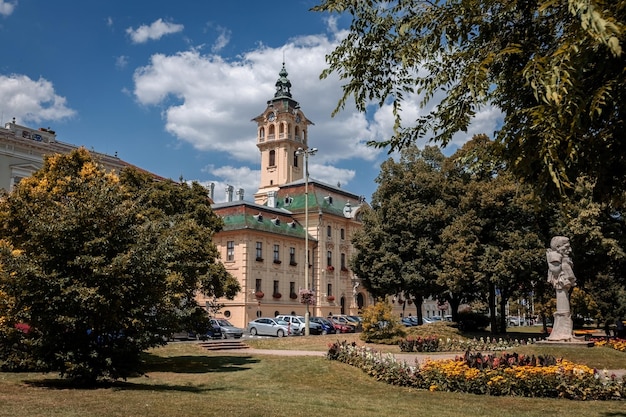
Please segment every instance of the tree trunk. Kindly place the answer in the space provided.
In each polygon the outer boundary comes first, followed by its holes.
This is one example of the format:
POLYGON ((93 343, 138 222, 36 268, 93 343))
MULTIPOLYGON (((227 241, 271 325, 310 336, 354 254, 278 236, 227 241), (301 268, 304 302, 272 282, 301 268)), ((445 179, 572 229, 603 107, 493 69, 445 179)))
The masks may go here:
POLYGON ((418 322, 419 325, 423 324, 422 306, 423 304, 423 297, 421 294, 417 294, 419 295, 414 296, 414 302, 416 309, 416 314, 418 322))
POLYGON ((455 297, 452 293, 449 298, 449 302, 451 309, 452 321, 458 323, 458 317, 459 315, 458 310, 461 302, 461 298, 459 297, 455 297))
POLYGON ((501 290, 500 306, 500 321, 499 325, 500 333, 506 333, 507 323, 506 310, 506 306, 508 298, 508 292, 503 290, 501 290))
POLYGON ((489 285, 488 303, 490 312, 490 318, 491 334, 498 334, 498 329, 496 313, 496 291, 495 284, 490 282, 489 285))

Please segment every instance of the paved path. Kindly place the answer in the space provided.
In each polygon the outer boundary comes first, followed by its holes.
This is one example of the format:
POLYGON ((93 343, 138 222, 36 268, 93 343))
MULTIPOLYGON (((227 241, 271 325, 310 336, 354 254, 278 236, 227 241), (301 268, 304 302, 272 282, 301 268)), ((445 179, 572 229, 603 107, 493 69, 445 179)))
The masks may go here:
MULTIPOLYGON (((275 355, 276 356, 320 356, 325 357, 327 353, 326 351, 282 350, 257 349, 249 348, 242 350, 230 350, 227 352, 237 353, 275 355)), ((403 360, 409 364, 420 363, 424 362, 426 360, 440 360, 453 359, 461 355, 460 353, 401 353, 393 355, 399 360, 403 360)), ((618 379, 626 375, 626 369, 612 369, 610 370, 606 370, 609 376, 614 374, 618 379)), ((599 371, 604 372, 604 370, 599 371)))

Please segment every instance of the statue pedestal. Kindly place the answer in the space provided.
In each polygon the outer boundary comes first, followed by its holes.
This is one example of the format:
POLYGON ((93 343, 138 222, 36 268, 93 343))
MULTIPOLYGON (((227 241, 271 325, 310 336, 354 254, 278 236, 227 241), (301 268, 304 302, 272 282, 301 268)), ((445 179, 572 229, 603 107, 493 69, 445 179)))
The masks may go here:
POLYGON ((543 340, 535 342, 536 345, 544 346, 557 347, 576 347, 587 348, 594 347, 595 342, 591 341, 579 340, 575 339, 570 341, 557 341, 543 340))

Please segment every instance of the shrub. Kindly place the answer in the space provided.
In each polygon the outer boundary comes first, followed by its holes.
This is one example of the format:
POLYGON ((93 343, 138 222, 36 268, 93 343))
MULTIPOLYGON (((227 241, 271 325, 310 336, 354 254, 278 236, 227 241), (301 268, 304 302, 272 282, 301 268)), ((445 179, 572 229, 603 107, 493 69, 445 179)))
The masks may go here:
POLYGON ((475 331, 484 330, 488 327, 490 323, 490 319, 483 314, 470 311, 466 311, 464 312, 459 312, 458 317, 458 326, 460 330, 465 331, 475 331))
POLYGON ((364 309, 362 314, 363 320, 363 329, 360 336, 361 340, 366 342, 393 339, 399 336, 405 336, 404 328, 397 317, 393 313, 391 304, 387 301, 378 300, 375 304, 364 309))

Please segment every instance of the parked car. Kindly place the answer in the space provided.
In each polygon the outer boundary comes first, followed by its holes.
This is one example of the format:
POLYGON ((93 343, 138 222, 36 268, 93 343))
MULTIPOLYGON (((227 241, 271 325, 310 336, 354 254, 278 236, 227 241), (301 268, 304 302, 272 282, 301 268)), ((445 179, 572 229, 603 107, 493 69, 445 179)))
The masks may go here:
POLYGON ((251 335, 263 335, 283 337, 293 334, 290 329, 289 323, 278 319, 266 317, 258 318, 248 323, 247 330, 251 335))
POLYGON ((219 326, 214 324, 215 323, 211 322, 208 330, 203 334, 199 334, 197 338, 201 340, 216 339, 222 339, 223 335, 223 334, 219 326))
POLYGON ((323 317, 311 317, 311 322, 319 323, 322 327, 322 334, 333 334, 337 333, 335 327, 331 321, 323 317))
POLYGON ((408 317, 405 317, 401 318, 401 323, 406 327, 413 327, 414 325, 412 320, 408 317))
POLYGON ((362 330, 362 326, 360 321, 350 316, 346 315, 335 315, 337 316, 332 316, 342 320, 347 324, 353 327, 354 327, 355 331, 359 331, 362 330))
POLYGON ((355 331, 355 327, 350 324, 343 318, 332 316, 334 317, 329 317, 329 319, 333 324, 337 333, 354 333, 355 331))
POLYGON ((237 339, 242 337, 244 330, 233 325, 227 320, 222 318, 218 318, 214 319, 210 319, 213 326, 219 328, 221 331, 221 337, 224 339, 231 338, 235 338, 237 339))
MULTIPOLYGON (((297 334, 304 335, 306 326, 305 321, 305 317, 301 316, 291 315, 279 315, 275 317, 280 320, 283 320, 288 323, 291 327, 293 334, 297 334)), ((320 324, 313 322, 309 319, 309 326, 310 334, 318 335, 322 333, 322 327, 320 324)))
POLYGON ((197 338, 196 334, 192 332, 188 332, 186 331, 184 332, 176 332, 171 335, 169 339, 172 341, 181 340, 196 340, 197 338))

